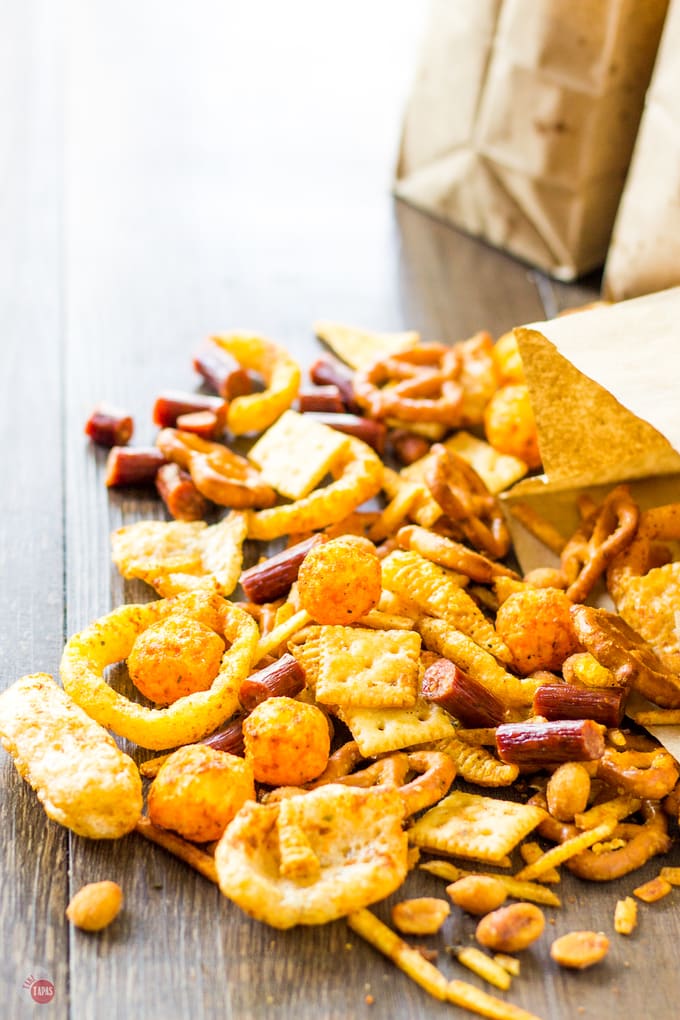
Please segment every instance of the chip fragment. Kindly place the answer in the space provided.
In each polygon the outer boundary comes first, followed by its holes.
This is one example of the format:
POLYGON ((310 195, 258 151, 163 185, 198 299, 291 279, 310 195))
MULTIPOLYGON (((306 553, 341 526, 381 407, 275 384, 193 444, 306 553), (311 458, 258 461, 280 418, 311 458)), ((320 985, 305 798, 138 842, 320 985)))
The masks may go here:
POLYGON ((221 892, 251 916, 283 930, 298 924, 321 924, 353 912, 394 892, 406 878, 408 845, 402 826, 404 807, 398 791, 384 787, 364 789, 328 784, 310 792, 270 804, 247 803, 228 826, 216 849, 215 860, 221 892))
POLYGON ((501 660, 507 662, 511 660, 510 652, 491 623, 459 583, 461 576, 410 550, 397 549, 382 560, 382 578, 384 587, 393 592, 408 604, 415 605, 425 614, 441 618, 469 637, 479 646, 501 660))
POLYGON ((247 533, 246 515, 239 511, 233 511, 216 525, 207 525, 204 521, 186 522, 140 521, 117 529, 111 534, 112 559, 125 579, 137 578, 149 584, 164 598, 195 590, 214 591, 223 596, 229 596, 237 586, 242 566, 242 545, 247 533))
POLYGON ((329 346, 335 354, 355 370, 367 367, 377 359, 411 349, 419 344, 420 338, 419 333, 412 331, 391 333, 374 331, 330 321, 319 321, 314 324, 314 331, 317 337, 329 346))

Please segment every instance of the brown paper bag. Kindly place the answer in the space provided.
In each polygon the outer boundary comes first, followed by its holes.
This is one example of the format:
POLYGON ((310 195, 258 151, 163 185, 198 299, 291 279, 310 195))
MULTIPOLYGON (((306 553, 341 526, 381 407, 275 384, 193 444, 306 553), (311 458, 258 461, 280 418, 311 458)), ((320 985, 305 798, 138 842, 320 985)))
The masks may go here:
MULTIPOLYGON (((680 318, 680 287, 600 308, 518 328, 515 333, 532 398, 545 474, 521 481, 503 496, 506 509, 523 502, 545 519, 566 539, 582 522, 575 499, 586 491, 597 503, 618 483, 626 482, 641 509, 680 501, 680 419, 676 413, 675 356, 680 318)), ((510 513, 506 514, 515 550, 523 573, 540 566, 559 566, 559 561, 510 513)), ((665 579, 665 600, 680 621, 680 559, 675 548, 674 562, 661 568, 670 574, 665 579)), ((680 761, 680 726, 648 726, 653 735, 680 761)), ((590 600, 610 610, 615 608, 603 588, 591 593, 590 600)), ((660 612, 660 602, 650 594, 649 613, 660 612)), ((637 697, 636 709, 658 708, 637 697)), ((676 624, 674 648, 680 643, 680 622, 676 624)), ((629 698, 627 712, 635 704, 629 698)))
POLYGON ((567 281, 603 263, 650 76, 668 0, 434 0, 419 71, 405 115, 394 193, 401 198, 567 281))
POLYGON ((661 290, 680 283, 680 2, 673 0, 667 17, 657 60, 648 94, 628 177, 615 223, 612 241, 607 258, 603 289, 606 294, 616 300, 661 290))

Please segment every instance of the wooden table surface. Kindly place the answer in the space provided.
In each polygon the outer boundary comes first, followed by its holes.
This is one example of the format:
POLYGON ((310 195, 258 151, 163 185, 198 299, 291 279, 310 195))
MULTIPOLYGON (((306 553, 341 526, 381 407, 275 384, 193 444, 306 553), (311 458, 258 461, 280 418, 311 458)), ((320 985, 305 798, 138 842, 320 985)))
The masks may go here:
MULTIPOLYGON (((94 403, 106 398, 133 410, 139 443, 152 442, 151 403, 161 388, 195 388, 191 352, 206 334, 244 327, 283 342, 306 365, 319 349, 310 325, 321 316, 381 329, 415 327, 428 339, 460 340, 482 326, 495 334, 594 297, 595 285, 566 287, 392 200, 389 191, 400 113, 413 71, 424 6, 417 0, 330 3, 212 2, 5 0, 0 1, 1 227, 0 318, 3 479, 0 685, 37 670, 56 674, 65 638, 122 601, 147 600, 151 593, 140 583, 124 583, 110 563, 108 533, 125 522, 164 515, 153 499, 105 490, 102 454, 86 441, 82 427, 94 403)), ((5 754, 1 758, 0 1011, 7 1018, 265 1018, 407 1020, 464 1014, 434 1001, 338 923, 318 929, 277 932, 250 921, 199 876, 134 834, 116 843, 86 841, 49 821, 5 754), (95 937, 70 929, 63 916, 68 899, 83 883, 106 877, 118 880, 125 890, 125 911, 111 928, 95 937), (48 978, 56 987, 52 1002, 36 1005, 22 986, 29 975, 48 978)), ((548 937, 526 954, 509 998, 547 1020, 675 1017, 680 910, 676 894, 642 911, 639 929, 629 940, 615 936, 608 961, 583 975, 560 972, 548 958, 548 937)), ((637 884, 638 875, 601 888, 565 877, 551 935, 582 926, 611 932, 614 902, 637 884)), ((442 893, 443 884, 423 874, 409 880, 408 889, 442 893)), ((471 932, 470 921, 452 920, 447 939, 471 932)), ((439 965, 452 977, 455 965, 442 952, 439 965)))

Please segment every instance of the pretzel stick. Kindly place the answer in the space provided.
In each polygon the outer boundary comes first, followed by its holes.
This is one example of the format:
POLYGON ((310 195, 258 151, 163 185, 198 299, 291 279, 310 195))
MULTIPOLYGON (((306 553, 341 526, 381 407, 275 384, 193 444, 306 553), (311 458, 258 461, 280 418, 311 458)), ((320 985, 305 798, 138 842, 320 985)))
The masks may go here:
POLYGON ((147 818, 140 818, 135 827, 136 831, 146 839, 165 849, 181 860, 188 864, 211 882, 218 884, 218 879, 214 859, 195 845, 170 832, 153 825, 147 818))

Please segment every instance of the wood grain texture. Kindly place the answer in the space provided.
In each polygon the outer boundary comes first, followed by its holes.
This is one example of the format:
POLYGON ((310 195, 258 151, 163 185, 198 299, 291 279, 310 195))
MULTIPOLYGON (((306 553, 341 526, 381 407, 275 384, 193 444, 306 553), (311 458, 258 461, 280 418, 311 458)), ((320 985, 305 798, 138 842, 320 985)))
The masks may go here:
MULTIPOLYGON (((424 6, 414 0, 320 4, 200 0, 191 5, 73 0, 52 4, 0 4, 0 109, 7 118, 12 145, 4 155, 0 213, 7 242, 0 281, 3 365, 0 414, 9 457, 10 498, 1 517, 3 686, 25 671, 57 671, 63 638, 123 601, 146 601, 154 594, 139 582, 123 582, 109 560, 109 531, 125 522, 164 515, 152 494, 105 491, 104 456, 84 439, 82 427, 95 402, 108 398, 133 412, 139 444, 154 441, 151 406, 161 388, 195 388, 191 351, 206 334, 239 327, 265 333, 287 345, 304 365, 320 350, 310 327, 315 318, 335 318, 375 328, 418 328, 426 338, 456 341, 483 327, 495 334, 595 296, 596 283, 569 289, 391 199, 389 192, 401 108, 410 80, 424 6)), ((3 949, 0 974, 3 1015, 156 1020, 290 1020, 414 1020, 465 1015, 430 999, 339 922, 315 930, 273 931, 246 918, 203 878, 134 834, 111 845, 70 837, 48 821, 5 757, 2 762, 3 882, 0 891, 3 949), (66 899, 87 881, 117 879, 125 891, 125 909, 113 926, 96 937, 68 929, 62 917, 66 899), (51 1006, 34 1007, 20 987, 30 967, 47 972, 57 987, 51 1006)), ((615 941, 610 958, 599 969, 578 976, 563 974, 548 960, 548 939, 527 955, 509 998, 547 1020, 676 1015, 673 980, 647 981, 652 957, 660 974, 672 975, 680 928, 676 897, 643 909, 639 934, 615 941)), ((577 926, 611 930, 614 902, 638 883, 638 875, 603 889, 564 879, 565 910, 555 916, 554 935, 577 926)), ((446 942, 469 939, 475 923, 454 912, 439 943, 439 963, 448 975, 463 976, 446 955, 446 942)), ((387 921, 393 899, 420 893, 444 895, 444 882, 416 872, 402 892, 375 909, 387 921)))

